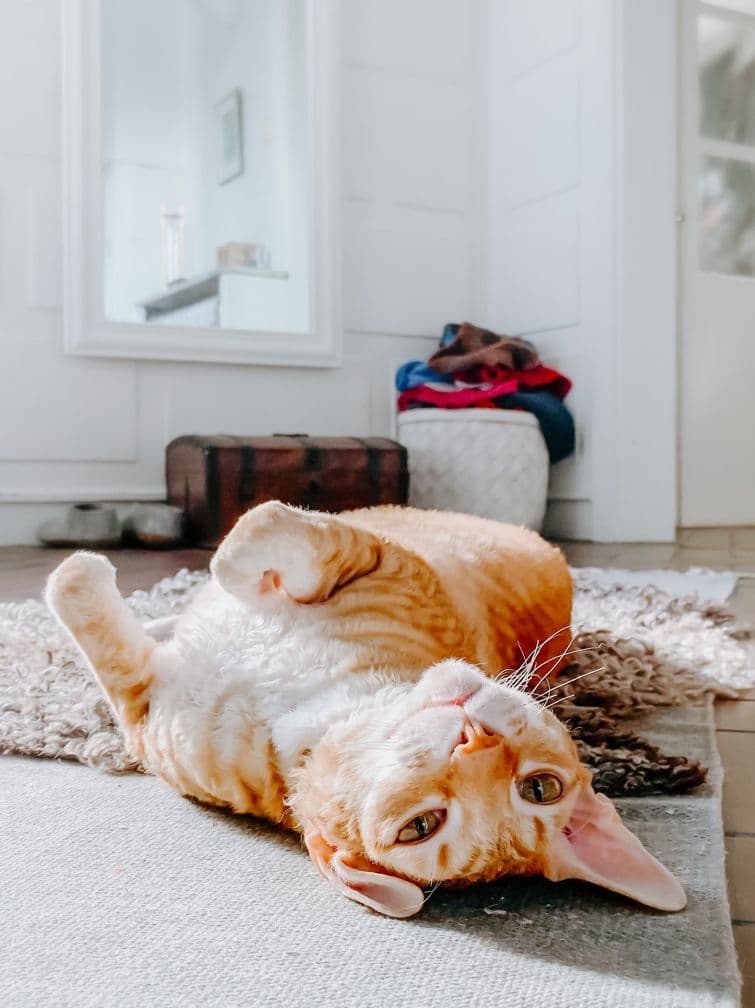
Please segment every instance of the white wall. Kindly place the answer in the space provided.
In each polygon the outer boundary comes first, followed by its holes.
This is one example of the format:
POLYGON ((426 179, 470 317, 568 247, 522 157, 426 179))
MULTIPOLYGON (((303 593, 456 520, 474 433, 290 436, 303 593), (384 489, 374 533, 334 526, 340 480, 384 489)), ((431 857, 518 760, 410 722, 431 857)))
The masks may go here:
POLYGON ((568 402, 577 423, 577 454, 553 467, 546 530, 567 537, 609 540, 672 540, 676 527, 675 114, 675 4, 650 0, 489 0, 489 206, 486 317, 488 326, 533 339, 545 360, 574 379, 568 402))
POLYGON ((549 526, 555 532, 589 539, 591 527, 592 459, 588 434, 592 376, 589 351, 596 334, 591 331, 589 303, 596 285, 584 282, 586 245, 590 245, 590 202, 599 199, 609 179, 596 186, 582 125, 592 54, 586 49, 580 0, 531 0, 526 4, 512 0, 491 0, 488 37, 490 170, 486 322, 492 328, 531 339, 549 364, 564 371, 575 383, 568 400, 579 432, 576 455, 552 468, 549 526))
POLYGON ((427 356, 444 322, 475 314, 479 307, 480 141, 477 132, 478 3, 461 0, 389 0, 348 0, 343 5, 343 244, 346 330, 343 368, 325 370, 113 361, 67 357, 62 353, 59 4, 57 0, 5 0, 0 11, 0 167, 0 542, 32 541, 37 523, 52 510, 49 501, 162 497, 164 445, 175 435, 188 432, 264 433, 278 431, 365 435, 390 432, 393 370, 407 358, 427 356))
POLYGON ((344 235, 345 246, 343 283, 346 327, 353 331, 403 332, 409 335, 437 335, 440 324, 476 315, 482 304, 484 249, 484 186, 486 177, 482 32, 483 3, 478 0, 383 0, 351 0, 343 5, 344 63, 343 67, 344 235))
POLYGON ((0 5, 0 94, 15 96, 0 102, 0 348, 3 384, 0 399, 0 542, 28 541, 52 501, 162 497, 164 445, 179 433, 309 431, 314 434, 387 434, 392 430, 392 375, 399 362, 428 355, 445 321, 480 320, 499 331, 525 332, 534 338, 547 361, 563 368, 576 382, 569 404, 577 414, 579 455, 554 471, 549 529, 590 538, 665 538, 675 524, 673 459, 663 472, 666 445, 653 446, 674 436, 673 376, 660 410, 652 395, 671 370, 642 386, 642 363, 659 350, 664 367, 673 351, 673 242, 666 239, 673 218, 664 153, 659 191, 653 189, 653 152, 674 148, 667 120, 674 94, 661 101, 646 82, 673 72, 673 4, 635 0, 342 0, 342 128, 344 363, 341 369, 299 369, 96 360, 63 356, 60 292, 59 0, 8 0, 0 5), (627 143, 639 171, 639 185, 620 171, 627 143), (641 315, 644 291, 652 293, 653 318, 641 315), (633 434, 636 411, 641 411, 640 439, 633 434), (649 149, 643 140, 643 123, 655 143, 649 149))

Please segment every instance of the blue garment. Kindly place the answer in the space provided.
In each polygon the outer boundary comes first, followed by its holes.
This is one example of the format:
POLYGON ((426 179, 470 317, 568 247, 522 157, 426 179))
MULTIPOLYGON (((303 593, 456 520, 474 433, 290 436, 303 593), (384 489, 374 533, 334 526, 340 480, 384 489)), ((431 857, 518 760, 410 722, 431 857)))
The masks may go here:
POLYGON ((438 373, 428 366, 426 362, 420 361, 411 361, 404 364, 397 370, 395 382, 398 391, 403 392, 415 387, 432 382, 439 382, 450 385, 455 384, 452 376, 438 373))
POLYGON ((523 409, 534 414, 538 421, 548 449, 550 462, 555 463, 571 455, 575 447, 575 425, 570 412, 559 398, 549 391, 538 390, 536 391, 520 391, 492 400, 500 407, 506 409, 523 409))

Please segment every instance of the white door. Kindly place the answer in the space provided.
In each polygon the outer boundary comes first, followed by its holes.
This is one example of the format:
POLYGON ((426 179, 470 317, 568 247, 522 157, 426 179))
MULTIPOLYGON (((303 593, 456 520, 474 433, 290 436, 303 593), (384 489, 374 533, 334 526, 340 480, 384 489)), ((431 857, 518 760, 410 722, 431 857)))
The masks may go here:
POLYGON ((687 525, 755 524, 755 0, 718 0, 714 3, 680 0, 681 108, 680 154, 681 292, 681 423, 680 524, 687 525))

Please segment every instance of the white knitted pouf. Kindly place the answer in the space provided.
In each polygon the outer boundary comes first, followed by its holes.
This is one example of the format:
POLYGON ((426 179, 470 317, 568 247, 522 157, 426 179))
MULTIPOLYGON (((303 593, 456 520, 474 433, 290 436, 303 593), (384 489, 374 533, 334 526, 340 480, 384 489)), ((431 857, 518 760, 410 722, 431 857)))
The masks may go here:
POLYGON ((527 412, 498 409, 471 409, 453 410, 421 408, 400 413, 398 417, 398 440, 407 447, 410 478, 409 503, 416 507, 470 513, 540 530, 545 513, 549 468, 547 449, 535 415, 527 412))

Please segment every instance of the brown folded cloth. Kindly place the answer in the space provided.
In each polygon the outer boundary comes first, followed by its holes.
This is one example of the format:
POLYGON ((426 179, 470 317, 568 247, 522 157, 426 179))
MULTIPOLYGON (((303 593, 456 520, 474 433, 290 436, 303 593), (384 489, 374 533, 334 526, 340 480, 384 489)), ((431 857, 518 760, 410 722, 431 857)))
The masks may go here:
POLYGON ((535 349, 527 342, 518 338, 498 335, 489 330, 478 327, 468 322, 463 322, 459 327, 454 341, 436 352, 428 361, 428 365, 434 370, 443 374, 449 374, 463 372, 478 366, 500 367, 521 371, 537 366, 540 362, 535 349))

